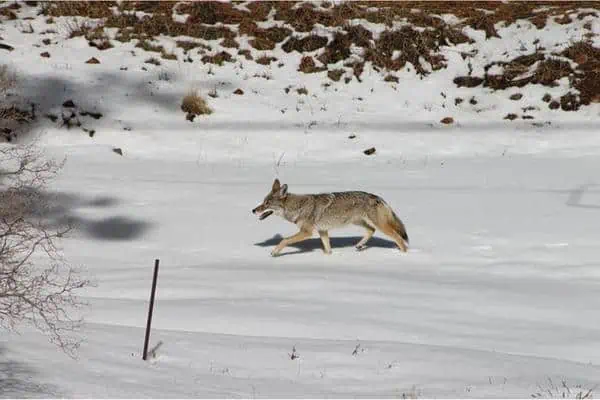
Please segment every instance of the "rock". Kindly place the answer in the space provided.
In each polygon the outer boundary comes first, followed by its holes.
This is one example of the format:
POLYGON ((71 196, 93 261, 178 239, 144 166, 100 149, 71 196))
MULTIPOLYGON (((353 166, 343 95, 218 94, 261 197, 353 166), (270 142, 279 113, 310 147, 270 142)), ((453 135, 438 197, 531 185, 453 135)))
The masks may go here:
POLYGON ((518 117, 517 115, 513 113, 511 113, 507 114, 504 118, 504 119, 509 120, 514 120, 518 117))
POLYGON ((452 81, 459 87, 463 87, 472 88, 478 86, 484 82, 483 78, 477 77, 467 76, 463 76, 461 77, 457 77, 452 81))
POLYGON ((50 53, 46 51, 46 52, 41 53, 40 56, 44 58, 50 58, 50 53))
POLYGON ((374 147, 367 149, 362 152, 366 155, 371 155, 375 153, 376 152, 376 148, 374 147))
POLYGON ((121 148, 113 148, 112 151, 117 154, 123 156, 123 152, 121 148))
POLYGON ((443 124, 452 124, 454 123, 454 119, 451 117, 447 117, 443 118, 440 122, 443 124))
POLYGON ((510 99, 511 100, 515 100, 513 101, 519 100, 524 96, 520 93, 516 93, 514 94, 509 97, 510 99))
POLYGON ((100 62, 97 58, 93 57, 91 58, 84 63, 88 64, 100 64, 100 62))
POLYGON ((66 101, 62 104, 63 107, 68 108, 73 108, 75 107, 75 103, 71 100, 70 99, 66 101))
POLYGON ((244 93, 244 92, 241 88, 237 88, 239 89, 236 89, 233 93, 237 95, 243 95, 244 93))

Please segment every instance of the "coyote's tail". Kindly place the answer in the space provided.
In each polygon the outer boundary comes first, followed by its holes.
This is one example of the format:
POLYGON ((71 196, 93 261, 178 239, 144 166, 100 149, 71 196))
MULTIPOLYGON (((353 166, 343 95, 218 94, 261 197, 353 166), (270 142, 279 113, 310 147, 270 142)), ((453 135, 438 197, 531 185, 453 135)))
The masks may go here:
POLYGON ((409 243, 409 238, 405 227, 403 223, 400 219, 390 207, 390 211, 392 215, 393 224, 395 231, 407 242, 405 243, 409 243))
POLYGON ((407 244, 409 241, 408 235, 406 229, 403 223, 390 206, 382 199, 378 198, 379 203, 376 209, 378 211, 371 218, 375 217, 376 224, 381 230, 385 232, 385 227, 387 226, 400 235, 400 236, 407 244))

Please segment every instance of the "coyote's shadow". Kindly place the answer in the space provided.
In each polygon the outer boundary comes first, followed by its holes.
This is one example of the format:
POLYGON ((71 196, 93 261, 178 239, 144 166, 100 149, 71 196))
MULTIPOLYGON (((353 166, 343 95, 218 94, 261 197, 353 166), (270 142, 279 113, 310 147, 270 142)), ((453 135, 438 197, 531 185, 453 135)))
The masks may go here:
MULTIPOLYGON (((301 242, 295 243, 288 246, 285 248, 294 248, 298 251, 287 252, 283 251, 280 255, 285 255, 311 252, 317 250, 322 250, 322 243, 319 237, 305 240, 301 242)), ((332 249, 341 248, 354 247, 362 238, 362 236, 356 236, 338 237, 330 236, 330 242, 332 249)), ((373 247, 380 248, 396 248, 397 246, 393 241, 377 237, 373 237, 367 242, 366 250, 373 247)), ((255 245, 263 247, 276 246, 283 238, 281 235, 278 234, 261 242, 255 243, 255 245)))

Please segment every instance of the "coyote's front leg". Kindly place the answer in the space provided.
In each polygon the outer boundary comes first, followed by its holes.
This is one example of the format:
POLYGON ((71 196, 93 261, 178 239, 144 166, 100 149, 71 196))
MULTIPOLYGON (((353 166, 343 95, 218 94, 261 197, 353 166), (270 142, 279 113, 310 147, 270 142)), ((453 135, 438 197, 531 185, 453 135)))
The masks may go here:
POLYGON ((271 253, 272 256, 277 256, 283 248, 294 243, 302 241, 311 237, 312 235, 312 228, 310 229, 307 227, 303 227, 298 233, 290 237, 282 239, 281 241, 275 248, 271 253))

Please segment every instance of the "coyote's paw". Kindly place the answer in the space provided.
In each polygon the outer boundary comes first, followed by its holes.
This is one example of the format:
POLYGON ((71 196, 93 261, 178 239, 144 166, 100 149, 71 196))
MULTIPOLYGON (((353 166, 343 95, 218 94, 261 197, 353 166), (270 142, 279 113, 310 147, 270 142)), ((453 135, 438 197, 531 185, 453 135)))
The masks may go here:
POLYGON ((362 245, 358 246, 359 245, 355 246, 356 251, 360 251, 359 252, 364 250, 368 247, 366 245, 362 245))
POLYGON ((332 252, 331 250, 327 251, 328 250, 323 250, 324 254, 329 255, 333 254, 332 253, 332 252))
POLYGON ((270 255, 273 257, 277 257, 279 255, 279 251, 274 250, 272 251, 271 251, 270 255))

